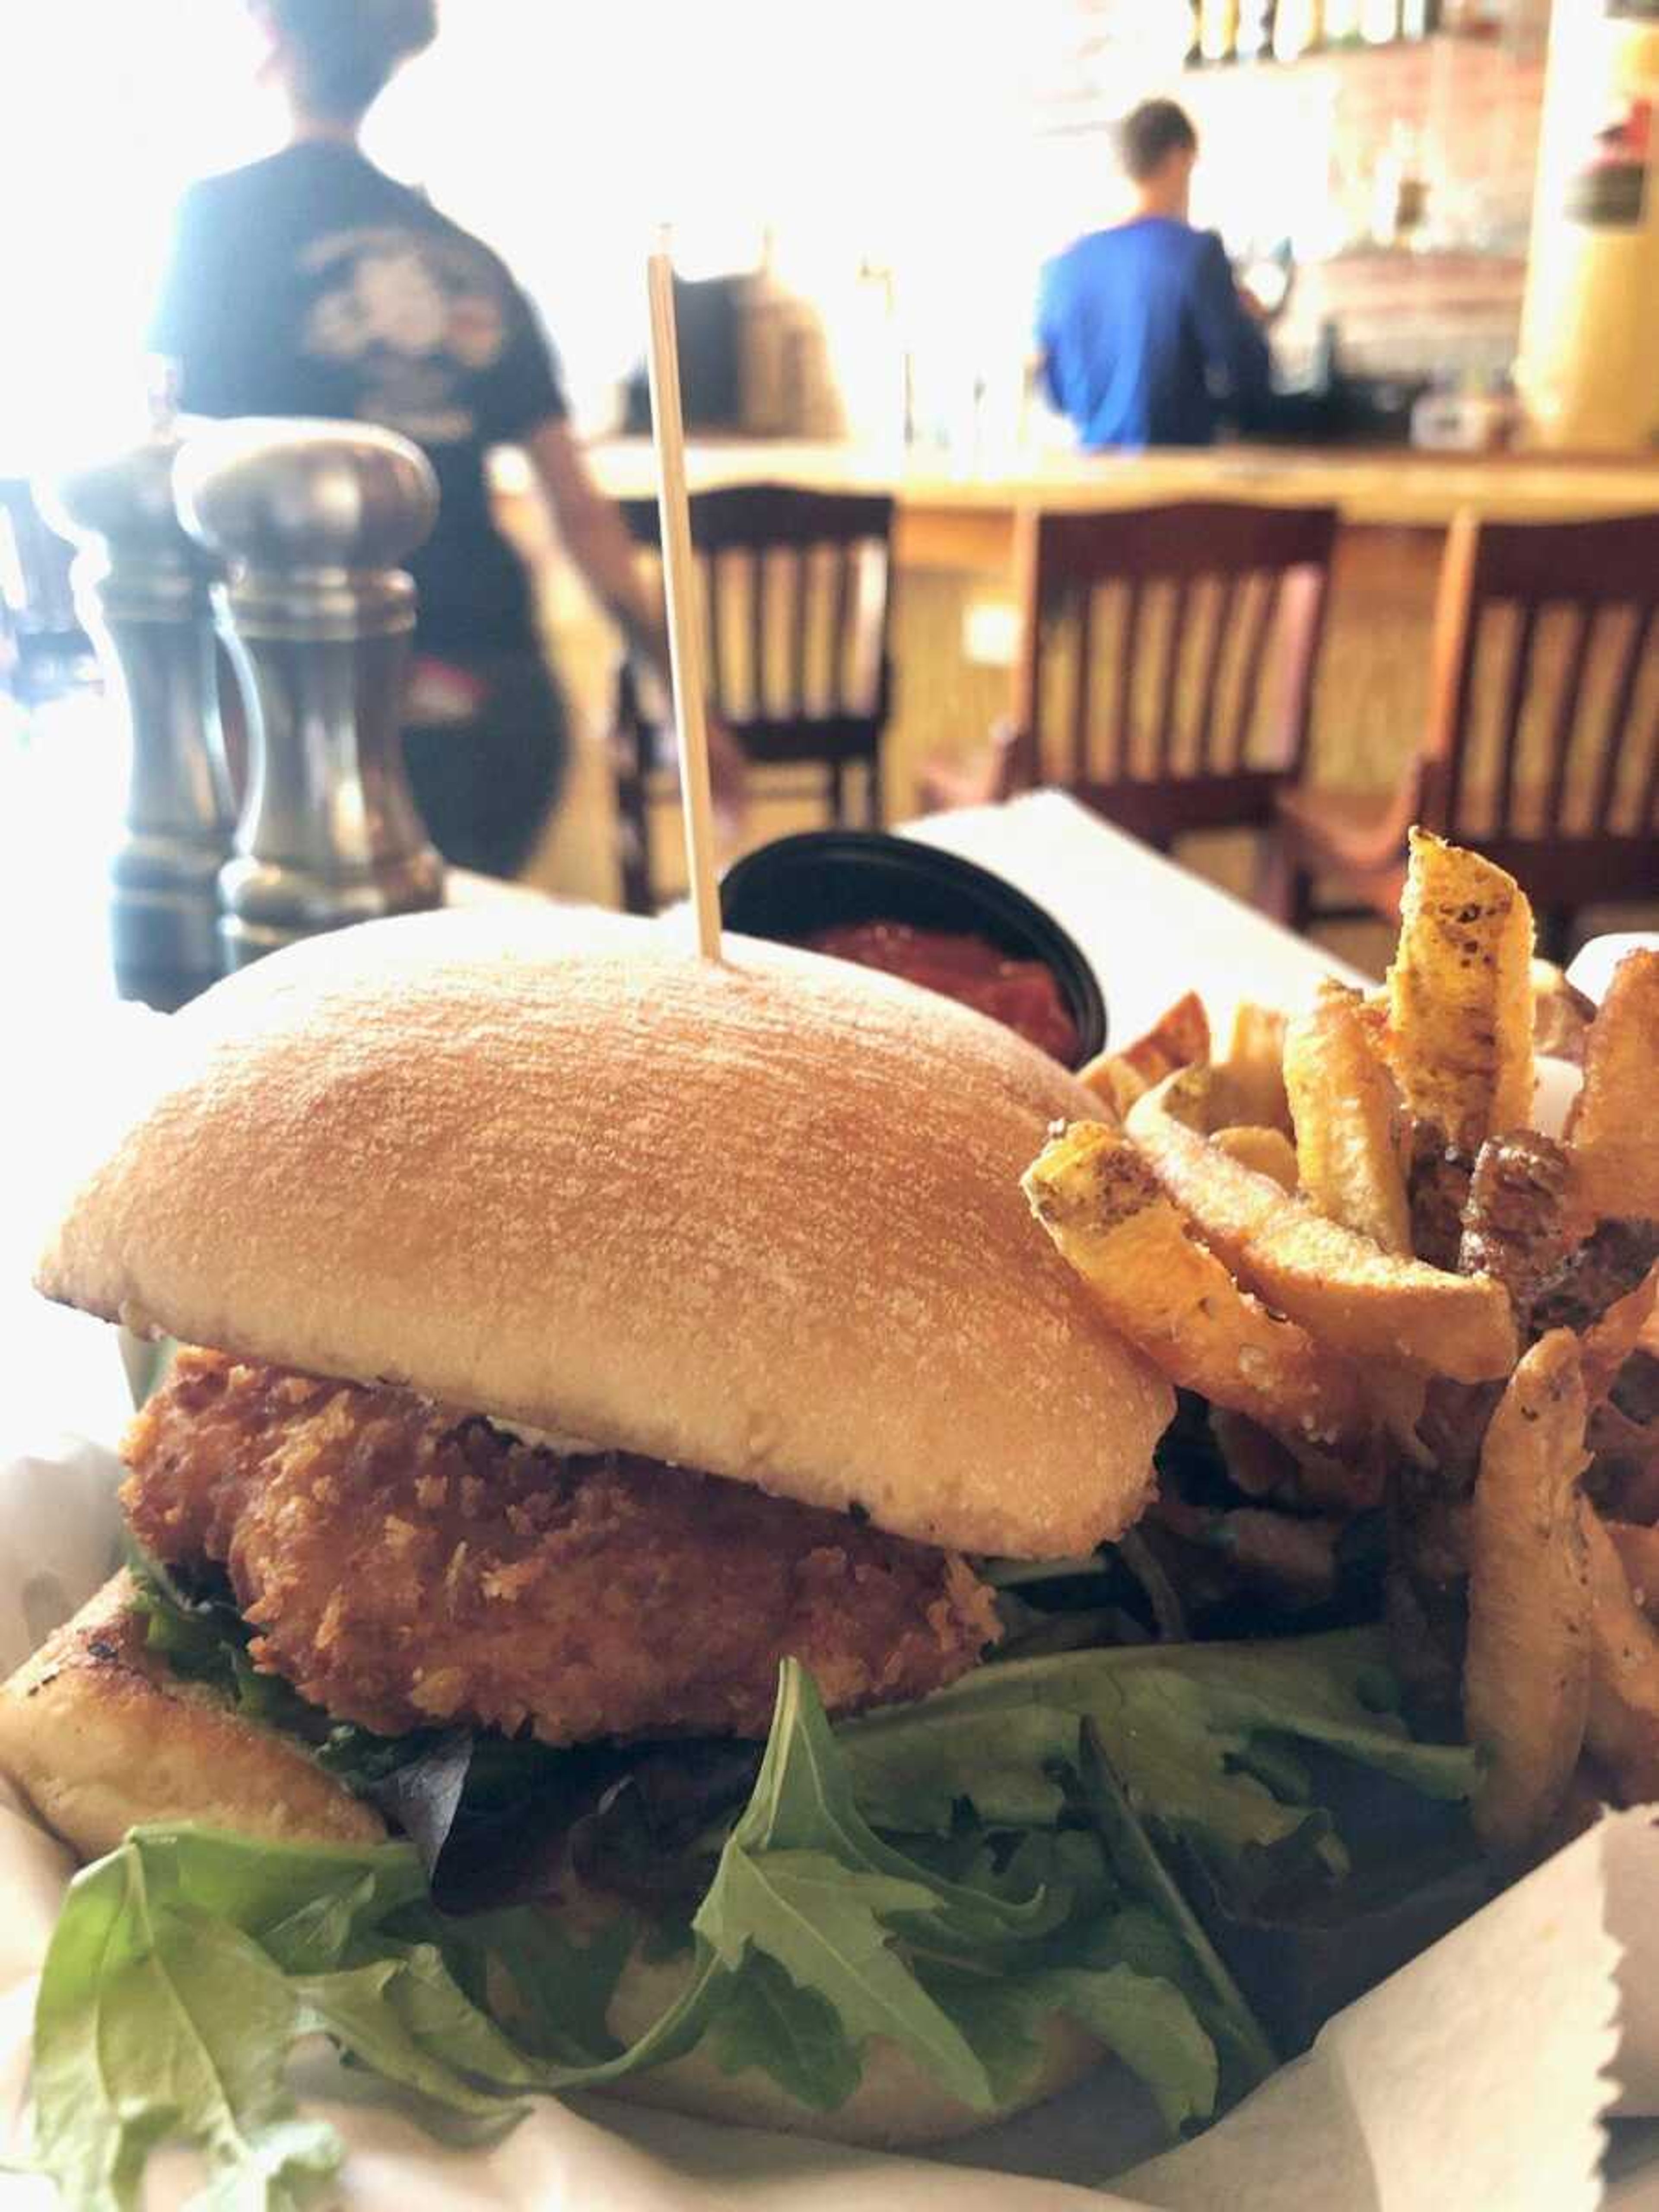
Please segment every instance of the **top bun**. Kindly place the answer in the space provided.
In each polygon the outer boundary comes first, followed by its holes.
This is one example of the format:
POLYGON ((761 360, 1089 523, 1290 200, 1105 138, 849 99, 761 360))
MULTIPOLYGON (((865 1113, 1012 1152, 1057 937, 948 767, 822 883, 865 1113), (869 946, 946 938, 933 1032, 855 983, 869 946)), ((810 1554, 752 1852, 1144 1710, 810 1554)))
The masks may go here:
POLYGON ((862 1510, 890 1532, 959 1550, 1031 1557, 1078 1553, 1122 1531, 1147 1498, 1151 1449, 1173 1407, 1169 1389, 1109 1330, 1030 1215, 1018 1182, 1052 1121, 1097 1112, 1097 1101, 1059 1066, 988 1020, 901 981, 804 952, 730 938, 720 965, 690 957, 651 926, 540 908, 426 914, 311 940, 226 980, 167 1024, 147 1096, 75 1194, 36 1273, 47 1295, 135 1328, 326 1376, 403 1384, 431 1399, 528 1429, 690 1465, 817 1506, 862 1510))

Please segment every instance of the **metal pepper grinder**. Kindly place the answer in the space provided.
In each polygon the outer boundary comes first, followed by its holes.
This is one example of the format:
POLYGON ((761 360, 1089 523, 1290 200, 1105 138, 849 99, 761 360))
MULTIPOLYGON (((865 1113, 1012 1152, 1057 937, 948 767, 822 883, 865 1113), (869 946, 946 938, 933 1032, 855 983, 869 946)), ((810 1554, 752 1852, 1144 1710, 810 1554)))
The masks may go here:
POLYGON ((234 810, 219 718, 210 562, 177 523, 171 474, 184 430, 164 397, 153 409, 150 436, 72 471, 46 493, 43 504, 51 521, 81 548, 73 572, 76 596, 114 696, 125 702, 131 749, 122 834, 109 865, 111 939, 117 988, 121 995, 170 1012, 217 978, 222 965, 217 927, 219 870, 231 850, 234 810))
POLYGON ((225 562, 228 579, 213 592, 222 635, 248 698, 249 786, 232 856, 219 873, 220 927, 228 967, 240 967, 291 941, 354 922, 442 903, 444 867, 417 815, 404 775, 399 735, 403 687, 416 602, 413 580, 395 564, 428 536, 438 511, 435 477, 420 450, 398 435, 358 423, 254 419, 211 426, 185 443, 173 469, 179 518, 198 543, 225 562))

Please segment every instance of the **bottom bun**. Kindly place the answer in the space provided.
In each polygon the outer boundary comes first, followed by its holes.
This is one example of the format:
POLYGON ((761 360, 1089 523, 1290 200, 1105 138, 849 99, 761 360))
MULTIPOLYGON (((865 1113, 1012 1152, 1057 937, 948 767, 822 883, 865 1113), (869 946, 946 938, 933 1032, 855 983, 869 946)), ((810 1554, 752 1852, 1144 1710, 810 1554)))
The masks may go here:
MULTIPOLYGON (((679 2059, 611 2085, 598 2094, 717 2121, 876 2148, 896 2149, 939 2143, 983 2129, 1058 2094, 1092 2069, 1105 2055, 1103 2045, 1062 2015, 1054 2014, 1043 2025, 1042 2062, 1024 2090, 993 2111, 979 2111, 947 2094, 900 2046, 878 2037, 866 2045, 860 2085, 841 2106, 827 2112, 804 2106, 769 2076, 750 2069, 734 2075, 723 2070, 705 2042, 679 2059)), ((647 2028, 678 1992, 687 1969, 682 1965, 647 1962, 636 1954, 623 1972, 609 2014, 612 2031, 627 2042, 647 2028)))
MULTIPOLYGON (((0 1689, 0 1771, 14 1780, 45 1822, 86 1859, 115 1849, 129 1828, 143 1823, 194 1821, 284 1842, 376 1842, 386 1835, 381 1819, 290 1741, 234 1713, 212 1690, 177 1679, 146 1646, 146 1618, 123 1571, 0 1689)), ((706 2118, 879 2148, 923 2145, 967 2134, 1056 2094, 1091 2069, 1103 2047, 1061 2016, 1046 2023, 1041 2065, 1023 2093, 994 2112, 978 2112, 945 2094, 902 2048, 878 2038, 867 2045, 860 2087, 837 2109, 825 2113, 802 2105, 765 2074, 725 2072, 705 2045, 674 2062, 610 2087, 604 2094, 706 2118)), ((647 2029, 680 1992, 688 1967, 684 1960, 649 1961, 636 1953, 624 1970, 610 2012, 611 2031, 626 2044, 647 2029)), ((569 1891, 560 1915, 586 1929, 610 1914, 600 1897, 569 1891)))
POLYGON ((373 1808, 355 1797, 295 1743, 234 1713, 210 1688, 182 1680, 146 1648, 147 1617, 136 1603, 131 1577, 123 1570, 0 1688, 0 1772, 10 1777, 46 1825, 88 1860, 114 1849, 130 1827, 147 1822, 194 1820, 276 1841, 360 1843, 384 1839, 386 1826, 373 1808))

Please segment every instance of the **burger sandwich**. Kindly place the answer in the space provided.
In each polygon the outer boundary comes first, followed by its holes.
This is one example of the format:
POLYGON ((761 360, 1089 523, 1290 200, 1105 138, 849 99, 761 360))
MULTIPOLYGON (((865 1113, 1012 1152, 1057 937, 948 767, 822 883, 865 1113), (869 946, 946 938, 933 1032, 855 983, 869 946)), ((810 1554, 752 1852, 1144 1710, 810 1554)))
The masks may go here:
POLYGON ((1149 1638, 1124 1555, 1175 1401, 1032 1222, 1018 1180, 1052 1126, 1097 1104, 1059 1065, 984 1018, 891 978, 738 939, 720 963, 691 961, 641 927, 455 913, 377 924, 275 955, 173 1018, 144 1094, 80 1173, 38 1271, 46 1294, 178 1348, 125 1440, 127 1563, 0 1692, 0 1766, 82 1861, 46 1962, 35 2030, 34 2154, 73 2203, 130 2203, 149 2144, 182 2134, 221 2172, 315 2178, 338 2154, 295 2113, 284 2078, 293 2046, 316 2032, 452 2125, 494 2125, 539 2091, 611 2087, 705 2114, 878 2143, 934 2141, 1030 2104, 1114 2052, 1144 2080, 1175 2129, 1204 2119, 1273 2063, 1273 2052, 1169 1876, 1170 1838, 1219 1866, 1339 1865, 1340 1849, 1292 1747, 1345 1753, 1450 1799, 1468 1789, 1467 1753, 1415 1747, 1377 1699, 1369 1645, 1169 1648, 1149 1638), (1082 1581, 1100 1601, 1045 1614, 1033 1596, 1082 1581))

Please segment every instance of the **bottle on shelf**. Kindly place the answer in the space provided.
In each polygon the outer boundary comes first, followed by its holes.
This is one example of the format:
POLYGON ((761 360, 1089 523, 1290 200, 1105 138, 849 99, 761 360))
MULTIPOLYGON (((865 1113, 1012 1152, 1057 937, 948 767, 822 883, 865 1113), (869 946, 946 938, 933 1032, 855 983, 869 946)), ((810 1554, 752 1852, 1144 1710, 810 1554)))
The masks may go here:
POLYGON ((1273 52, 1274 58, 1280 63, 1291 63, 1320 46, 1323 28, 1323 10, 1320 0, 1279 0, 1273 16, 1273 52))
POLYGON ((1431 37, 1440 27, 1441 11, 1437 0, 1402 0, 1401 9, 1401 37, 1407 41, 1419 42, 1431 37))
POLYGON ((1237 58, 1241 60, 1257 60, 1264 58, 1271 52, 1275 11, 1273 0, 1240 0, 1235 47, 1237 58))
POLYGON ((1339 47, 1358 45, 1361 39, 1362 0, 1324 0, 1324 43, 1339 47))
POLYGON ((1236 58, 1239 15, 1237 0, 1200 0, 1200 46, 1201 59, 1206 63, 1231 62, 1236 58))

